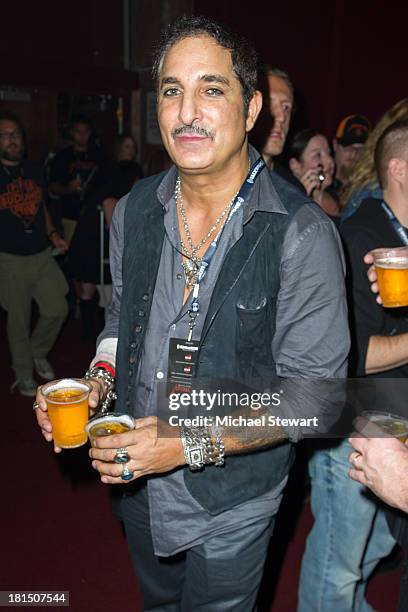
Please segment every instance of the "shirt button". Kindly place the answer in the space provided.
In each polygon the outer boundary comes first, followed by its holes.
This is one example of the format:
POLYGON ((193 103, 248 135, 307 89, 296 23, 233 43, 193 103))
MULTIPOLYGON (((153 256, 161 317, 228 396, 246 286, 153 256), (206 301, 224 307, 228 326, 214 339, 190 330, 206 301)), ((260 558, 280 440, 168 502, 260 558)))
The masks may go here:
POLYGON ((156 375, 157 379, 161 379, 160 380, 164 378, 164 373, 162 371, 158 371, 156 375))
POLYGON ((133 375, 133 370, 130 369, 128 373, 129 377, 132 377, 133 375))
POLYGON ((172 331, 176 330, 176 324, 173 324, 170 326, 171 330, 174 330, 172 331))
POLYGON ((138 311, 138 316, 143 317, 145 316, 145 311, 141 310, 138 311))
POLYGON ((130 364, 134 364, 136 360, 135 357, 131 357, 129 360, 129 362, 130 364))
POLYGON ((149 296, 147 293, 142 295, 142 300, 146 302, 149 300, 149 296))
POLYGON ((142 331, 142 327, 141 325, 137 325, 135 328, 135 332, 138 333, 140 333, 142 331))
POLYGON ((182 275, 181 273, 177 273, 176 278, 178 279, 176 280, 180 280, 182 279, 182 275))
POLYGON ((131 350, 132 349, 136 349, 137 348, 137 344, 136 342, 132 342, 130 345, 131 350))

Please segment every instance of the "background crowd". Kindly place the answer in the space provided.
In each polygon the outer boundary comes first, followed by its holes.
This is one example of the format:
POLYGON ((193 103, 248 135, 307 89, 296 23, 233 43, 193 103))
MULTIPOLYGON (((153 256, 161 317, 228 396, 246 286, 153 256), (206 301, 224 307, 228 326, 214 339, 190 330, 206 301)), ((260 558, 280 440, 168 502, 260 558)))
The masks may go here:
MULTIPOLYGON (((108 230, 116 203, 142 178, 169 169, 171 162, 164 150, 159 150, 148 160, 138 159, 135 140, 129 133, 118 136, 113 151, 102 150, 103 134, 93 133, 92 118, 78 114, 71 117, 69 128, 70 143, 60 150, 53 151, 45 163, 30 160, 24 126, 14 114, 4 111, 0 117, 0 304, 7 313, 7 334, 15 379, 11 389, 24 396, 34 397, 38 382, 55 378, 54 370, 47 357, 68 317, 80 320, 82 342, 93 344, 103 323, 103 308, 109 301, 110 276, 107 263, 109 240, 108 230)), ((350 378, 378 375, 405 379, 408 375, 408 350, 399 360, 380 357, 372 339, 408 334, 407 311, 384 312, 371 293, 363 257, 371 249, 382 246, 402 246, 399 237, 388 228, 381 206, 383 197, 392 208, 408 205, 408 179, 386 169, 384 176, 378 176, 379 156, 386 158, 395 130, 402 130, 400 158, 408 161, 408 98, 395 102, 374 126, 364 113, 364 109, 340 119, 335 134, 323 134, 312 126, 305 127, 286 140, 295 109, 294 88, 288 73, 277 68, 265 67, 259 78, 264 97, 264 107, 251 138, 272 171, 277 173, 313 199, 334 222, 342 236, 349 271, 348 282, 352 345, 349 370, 350 378)), ((344 441, 329 446, 313 447, 309 464, 312 509, 315 521, 306 546, 299 589, 301 612, 320 610, 322 600, 330 611, 372 611, 365 598, 367 581, 379 562, 393 551, 396 542, 395 533, 405 545, 404 530, 394 514, 391 520, 381 503, 348 477, 350 444, 344 441)), ((406 213, 402 220, 403 227, 408 225, 406 213)), ((398 399, 392 412, 398 412, 398 399)))

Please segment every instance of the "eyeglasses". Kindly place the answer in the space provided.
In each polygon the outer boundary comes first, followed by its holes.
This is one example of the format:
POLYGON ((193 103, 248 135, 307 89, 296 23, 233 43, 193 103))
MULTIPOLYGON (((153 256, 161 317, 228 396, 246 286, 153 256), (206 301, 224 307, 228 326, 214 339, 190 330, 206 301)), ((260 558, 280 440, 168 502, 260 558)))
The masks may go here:
POLYGON ((0 132, 0 139, 3 140, 17 140, 21 139, 21 132, 19 131, 15 131, 11 132, 0 132))

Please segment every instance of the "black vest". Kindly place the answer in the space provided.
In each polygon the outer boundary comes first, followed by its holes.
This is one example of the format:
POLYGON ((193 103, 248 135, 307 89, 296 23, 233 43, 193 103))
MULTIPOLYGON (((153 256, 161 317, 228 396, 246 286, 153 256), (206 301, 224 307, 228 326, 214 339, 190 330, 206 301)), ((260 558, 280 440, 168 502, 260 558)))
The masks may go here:
MULTIPOLYGON (((257 211, 244 225, 242 237, 227 254, 214 289, 201 337, 197 371, 197 377, 212 379, 226 378, 239 381, 259 378, 263 379, 276 378, 276 370, 271 349, 276 317, 276 301, 280 283, 279 276, 282 243, 288 226, 295 213, 308 199, 284 180, 274 175, 273 181, 288 214, 273 213, 257 211), (265 306, 251 311, 254 302, 265 306)), ((162 174, 136 183, 129 196, 124 219, 123 286, 116 365, 118 397, 116 411, 131 413, 135 404, 135 381, 137 366, 141 353, 159 266, 164 235, 163 208, 155 193, 163 178, 162 174)), ((184 467, 184 479, 189 492, 210 514, 217 514, 264 493, 278 485, 287 474, 293 461, 293 445, 289 442, 253 453, 226 457, 224 468, 208 467, 199 472, 191 472, 188 467, 184 467)))

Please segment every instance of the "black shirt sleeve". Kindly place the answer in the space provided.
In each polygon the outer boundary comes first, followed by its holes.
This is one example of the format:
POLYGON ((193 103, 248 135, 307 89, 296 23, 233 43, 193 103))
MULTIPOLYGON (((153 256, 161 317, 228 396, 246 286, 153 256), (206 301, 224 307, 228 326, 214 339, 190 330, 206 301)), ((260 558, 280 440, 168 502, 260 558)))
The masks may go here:
POLYGON ((341 230, 347 263, 347 284, 350 326, 352 341, 352 346, 349 361, 349 372, 351 376, 364 376, 366 372, 366 360, 370 336, 377 335, 382 335, 386 333, 386 320, 383 307, 376 303, 376 296, 372 291, 367 275, 368 265, 363 262, 364 255, 371 250, 378 247, 378 237, 366 229, 362 231, 357 226, 341 230))

